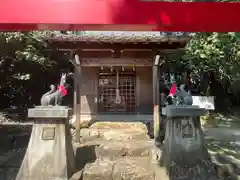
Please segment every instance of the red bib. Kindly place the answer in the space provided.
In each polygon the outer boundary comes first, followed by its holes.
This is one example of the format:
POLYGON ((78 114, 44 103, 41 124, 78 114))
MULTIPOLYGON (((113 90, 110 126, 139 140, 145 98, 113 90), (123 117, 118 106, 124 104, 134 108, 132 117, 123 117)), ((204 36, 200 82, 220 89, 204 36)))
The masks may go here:
POLYGON ((169 94, 171 96, 175 95, 177 91, 177 86, 174 82, 174 84, 172 84, 169 94))
POLYGON ((60 88, 61 93, 63 96, 67 95, 67 91, 65 87, 62 85, 60 87, 59 85, 57 89, 59 90, 60 88))

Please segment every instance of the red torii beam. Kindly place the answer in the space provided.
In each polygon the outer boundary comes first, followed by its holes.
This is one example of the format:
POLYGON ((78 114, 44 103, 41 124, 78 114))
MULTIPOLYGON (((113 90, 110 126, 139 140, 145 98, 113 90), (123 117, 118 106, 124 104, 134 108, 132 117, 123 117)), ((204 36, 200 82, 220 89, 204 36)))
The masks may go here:
POLYGON ((137 0, 16 0, 2 0, 0 7, 0 30, 42 30, 46 29, 55 30, 146 30, 169 31, 198 31, 211 32, 216 31, 220 32, 233 31, 240 31, 239 19, 240 7, 240 3, 194 2, 189 3, 183 2, 150 2, 150 0, 143 1, 137 0))

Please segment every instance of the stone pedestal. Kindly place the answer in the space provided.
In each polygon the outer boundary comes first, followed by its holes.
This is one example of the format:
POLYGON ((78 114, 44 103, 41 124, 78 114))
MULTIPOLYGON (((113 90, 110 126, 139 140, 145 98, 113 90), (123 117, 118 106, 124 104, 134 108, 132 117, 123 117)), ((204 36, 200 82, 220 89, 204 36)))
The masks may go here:
POLYGON ((169 163, 179 156, 184 155, 182 154, 188 153, 202 151, 204 146, 204 140, 203 133, 201 129, 201 127, 197 126, 199 120, 198 117, 174 117, 176 118, 169 119, 167 120, 166 125, 166 130, 164 143, 165 149, 169 156, 168 157, 167 164, 169 163))
POLYGON ((60 106, 56 107, 44 107, 40 106, 28 110, 28 117, 34 119, 34 122, 32 131, 27 150, 23 161, 17 176, 15 180, 67 180, 74 173, 75 169, 75 160, 71 137, 69 123, 68 125, 69 118, 72 114, 72 110, 67 107, 60 106))
POLYGON ((162 109, 163 115, 167 116, 166 124, 164 145, 164 149, 167 154, 165 161, 166 165, 170 165, 172 161, 173 161, 180 156, 187 153, 196 152, 201 152, 204 148, 204 139, 200 124, 199 116, 204 115, 205 109, 194 106, 178 106, 170 105, 162 109))

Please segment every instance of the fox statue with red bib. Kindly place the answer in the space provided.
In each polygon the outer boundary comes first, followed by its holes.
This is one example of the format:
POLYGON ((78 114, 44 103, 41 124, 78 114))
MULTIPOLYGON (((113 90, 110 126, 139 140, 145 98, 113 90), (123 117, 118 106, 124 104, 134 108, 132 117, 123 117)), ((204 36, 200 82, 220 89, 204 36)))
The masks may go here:
POLYGON ((57 87, 57 91, 54 85, 50 85, 50 90, 41 97, 41 106, 60 106, 61 104, 62 99, 66 94, 67 96, 67 91, 65 85, 66 87, 66 82, 67 74, 65 73, 64 72, 61 76, 61 78, 59 86, 57 87))

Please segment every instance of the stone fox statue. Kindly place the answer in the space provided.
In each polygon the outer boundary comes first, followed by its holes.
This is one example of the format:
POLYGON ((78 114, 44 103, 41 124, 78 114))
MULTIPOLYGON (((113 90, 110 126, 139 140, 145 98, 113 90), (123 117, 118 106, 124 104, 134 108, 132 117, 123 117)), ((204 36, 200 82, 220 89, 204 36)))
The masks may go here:
POLYGON ((179 89, 178 89, 176 84, 173 84, 171 88, 170 89, 169 95, 168 95, 166 100, 167 102, 167 104, 172 104, 177 105, 181 104, 188 105, 192 105, 192 98, 191 93, 185 90, 185 86, 184 84, 180 85, 179 89))
POLYGON ((62 74, 61 77, 60 83, 57 89, 57 91, 54 85, 51 85, 50 87, 50 91, 49 91, 42 96, 41 99, 41 106, 45 106, 54 105, 56 106, 61 105, 61 101, 63 97, 67 94, 67 91, 65 87, 66 81, 67 74, 66 76, 66 74, 62 74))

